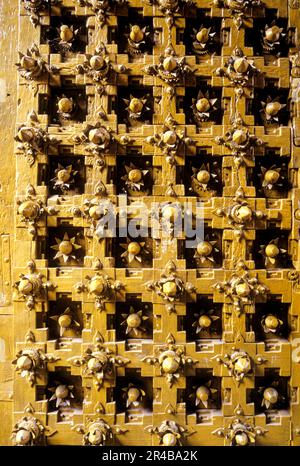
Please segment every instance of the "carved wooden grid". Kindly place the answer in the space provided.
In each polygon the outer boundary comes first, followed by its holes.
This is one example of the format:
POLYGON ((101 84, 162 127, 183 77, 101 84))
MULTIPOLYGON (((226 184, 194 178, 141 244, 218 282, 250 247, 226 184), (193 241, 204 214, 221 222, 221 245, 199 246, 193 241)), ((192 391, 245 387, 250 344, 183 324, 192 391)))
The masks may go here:
MULTIPOLYGON (((157 445, 161 439, 146 427, 159 427, 164 420, 173 420, 188 431, 181 441, 188 445, 222 445, 231 442, 220 434, 235 418, 266 430, 255 438, 258 445, 298 445, 300 428, 299 382, 297 353, 299 334, 298 268, 299 264, 298 229, 298 130, 299 106, 294 96, 298 86, 297 67, 288 57, 297 54, 299 13, 297 2, 265 0, 262 6, 248 10, 239 28, 232 12, 205 0, 197 0, 185 8, 182 1, 174 15, 168 15, 155 4, 134 0, 119 4, 115 2, 102 23, 92 9, 71 0, 63 0, 40 14, 38 24, 34 26, 23 1, 20 7, 19 50, 24 53, 33 44, 37 44, 43 60, 56 69, 42 79, 27 80, 20 76, 18 86, 17 130, 25 123, 30 112, 36 112, 37 121, 31 122, 60 141, 57 146, 36 155, 31 166, 16 142, 17 185, 16 200, 24 200, 30 183, 32 197, 42 201, 47 212, 36 223, 36 237, 30 234, 26 223, 16 214, 14 279, 18 282, 20 273, 28 274, 27 262, 35 261, 36 270, 55 286, 47 290, 45 299, 35 299, 34 308, 27 310, 23 297, 16 292, 14 302, 14 325, 16 353, 29 343, 58 359, 47 363, 33 387, 16 372, 14 380, 14 421, 18 422, 26 409, 54 432, 47 439, 48 444, 82 444, 83 433, 91 419, 103 419, 113 430, 113 439, 106 443, 129 445, 157 445), (108 197, 118 208, 122 166, 126 160, 151 170, 152 184, 149 195, 140 197, 148 206, 154 200, 165 202, 204 201, 205 227, 220 236, 221 263, 198 262, 198 267, 186 264, 184 237, 169 240, 153 239, 152 266, 116 266, 119 259, 112 248, 115 240, 91 237, 89 221, 81 214, 85 201, 94 199, 97 186, 106 187, 99 202, 108 197), (79 357, 100 338, 113 354, 130 360, 125 365, 117 367, 114 377, 106 379, 98 391, 93 378, 84 374, 84 367, 72 364, 72 358, 79 357), (62 297, 82 306, 82 333, 80 338, 50 338, 47 314, 62 297), (49 166, 82 155, 84 174, 82 193, 55 197, 49 190, 49 166), (47 41, 47 26, 65 23, 66 17, 71 25, 74 17, 87 31, 87 50, 62 56, 58 51, 54 53, 47 41), (192 360, 170 387, 158 366, 149 364, 145 357, 154 355, 157 348, 164 347, 171 336, 192 360), (77 87, 86 94, 87 112, 83 122, 72 121, 55 124, 49 117, 49 105, 55 106, 55 96, 77 87), (235 46, 240 47, 248 60, 253 60, 259 73, 238 99, 235 84, 215 72, 232 56, 235 46), (256 278, 269 289, 238 311, 232 300, 213 285, 231 279, 235 273, 256 278), (223 137, 238 114, 249 131, 265 144, 254 149, 254 155, 238 163, 231 149, 217 142, 216 137, 223 137), (81 265, 54 264, 51 239, 74 227, 83 233, 84 258, 81 265), (130 127, 118 113, 124 96, 142 88, 151 94, 151 122, 130 127), (271 17, 281 24, 289 37, 288 45, 279 57, 268 54, 253 54, 254 35, 270 22, 271 17), (71 386, 76 376, 83 393, 81 406, 67 411, 65 422, 60 411, 49 407, 49 390, 62 374, 71 386), (145 284, 160 279, 169 260, 174 262, 178 275, 184 283, 194 285, 172 307, 145 284), (170 46, 192 71, 173 87, 156 76, 146 73, 145 66, 159 64, 159 58, 170 46), (147 302, 154 337, 132 339, 118 328, 118 312, 128 313, 130 305, 138 309, 147 302), (96 165, 97 158, 86 151, 86 145, 74 140, 87 125, 98 123, 111 130, 114 141, 103 156, 104 166, 96 165), (268 231, 285 235, 288 261, 286 268, 257 266, 258 249, 265 239, 268 231), (152 51, 132 59, 124 49, 127 38, 123 29, 131 20, 128 14, 141 18, 141 26, 150 26, 152 51), (80 74, 75 66, 83 63, 86 53, 92 55, 102 42, 112 67, 107 83, 100 88, 85 74, 80 74), (184 131, 185 142, 175 156, 176 164, 170 164, 162 150, 149 142, 149 137, 161 132, 169 114, 175 120, 177 132, 184 131), (217 216, 216 210, 233 206, 238 193, 254 211, 262 211, 264 216, 248 223, 241 238, 226 216, 217 216), (98 273, 108 276, 111 283, 121 282, 122 287, 104 300, 104 310, 96 309, 94 297, 75 286, 98 273), (221 170, 218 174, 221 191, 213 194, 210 185, 197 196, 191 190, 191 174, 186 175, 189 166, 200 166, 201 156, 213 174, 216 161, 221 170), (285 96, 288 114, 285 123, 262 124, 257 107, 269 92, 275 97, 285 96), (217 111, 204 123, 191 122, 187 112, 202 86, 217 97, 217 111), (211 26, 221 44, 207 54, 196 56, 191 47, 190 24, 211 26), (231 353, 234 348, 247 352, 252 359, 253 372, 238 383, 218 358, 231 353), (147 409, 120 409, 118 399, 124 378, 130 382, 131 378, 146 391, 147 409), (253 401, 261 386, 276 379, 285 386, 283 408, 264 409, 253 401), (194 313, 200 312, 205 298, 207 309, 219 310, 221 333, 216 338, 208 332, 195 333, 191 328, 194 313), (286 196, 273 189, 265 196, 261 191, 260 167, 284 167, 286 196), (188 402, 194 388, 212 379, 218 393, 207 407, 188 402), (267 309, 282 317, 286 333, 266 335, 261 329, 260 317, 267 309), (35 343, 26 340, 29 331, 33 332, 35 343)), ((128 197, 128 206, 138 198, 128 197)))

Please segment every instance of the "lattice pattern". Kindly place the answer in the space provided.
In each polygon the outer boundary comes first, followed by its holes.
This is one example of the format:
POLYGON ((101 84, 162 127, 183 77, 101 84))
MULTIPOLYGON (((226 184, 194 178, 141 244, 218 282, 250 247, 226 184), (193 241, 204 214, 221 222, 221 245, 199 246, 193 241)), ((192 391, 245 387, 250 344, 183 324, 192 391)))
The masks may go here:
POLYGON ((17 191, 16 196, 14 329, 16 345, 14 396, 14 443, 159 445, 223 445, 231 444, 286 445, 299 443, 300 419, 298 361, 299 330, 298 159, 300 109, 298 99, 300 57, 297 53, 299 9, 296 2, 273 0, 257 1, 155 0, 101 1, 75 0, 23 2, 20 7, 19 99, 16 134, 17 191), (104 237, 99 223, 111 201, 120 219, 127 208, 128 222, 141 218, 140 201, 167 224, 170 237, 163 239, 161 228, 155 236, 135 239, 129 237, 104 237), (187 247, 185 235, 171 236, 178 213, 176 207, 189 201, 195 218, 204 216, 204 237, 192 249, 187 247), (152 201, 163 203, 159 212, 151 210, 152 201), (196 204, 200 199, 202 208, 196 213, 196 204))

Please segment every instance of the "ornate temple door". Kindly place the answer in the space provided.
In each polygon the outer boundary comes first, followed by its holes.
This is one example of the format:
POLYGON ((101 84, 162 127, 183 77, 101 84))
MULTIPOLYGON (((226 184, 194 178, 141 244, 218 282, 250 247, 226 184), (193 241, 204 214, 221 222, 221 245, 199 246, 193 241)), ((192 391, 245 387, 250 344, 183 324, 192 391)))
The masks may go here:
POLYGON ((0 2, 1 48, 0 79, 0 267, 0 419, 0 444, 5 445, 230 445, 300 445, 299 197, 300 119, 299 92, 300 68, 299 40, 300 2, 289 0, 13 0, 0 2))

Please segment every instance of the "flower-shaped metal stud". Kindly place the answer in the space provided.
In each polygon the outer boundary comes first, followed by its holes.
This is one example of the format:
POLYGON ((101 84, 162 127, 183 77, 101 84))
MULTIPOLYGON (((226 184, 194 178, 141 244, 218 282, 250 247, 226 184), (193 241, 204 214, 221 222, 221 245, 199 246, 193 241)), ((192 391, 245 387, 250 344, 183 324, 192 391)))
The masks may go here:
POLYGON ((260 72, 256 67, 253 60, 247 58, 239 47, 234 49, 234 50, 232 55, 223 67, 217 68, 215 72, 217 76, 226 77, 237 89, 237 97, 243 95, 243 88, 251 86, 252 78, 260 72))
POLYGON ((40 420, 31 415, 22 417, 15 425, 12 432, 12 436, 13 442, 15 446, 22 446, 45 445, 45 434, 46 436, 45 428, 40 420))
POLYGON ((225 357, 223 363, 228 368, 231 375, 239 382, 243 380, 245 376, 252 372, 252 365, 251 360, 249 356, 246 352, 242 351, 233 352, 230 356, 225 357))
POLYGON ((97 446, 101 446, 105 445, 106 441, 113 438, 113 434, 110 426, 103 420, 99 419, 100 420, 91 421, 89 422, 87 431, 83 438, 83 445, 97 446))
POLYGON ((259 175, 262 181, 262 186, 265 190, 270 191, 276 187, 282 187, 284 178, 280 173, 281 171, 281 167, 277 167, 274 165, 268 169, 264 167, 261 167, 261 174, 259 175))
POLYGON ((27 224, 28 232, 34 237, 37 231, 37 224, 38 220, 42 217, 45 212, 45 209, 43 203, 40 199, 37 199, 36 193, 34 188, 32 185, 28 185, 26 189, 26 195, 24 199, 17 201, 18 207, 18 213, 21 217, 21 221, 27 224))
POLYGON ((82 248, 82 246, 78 244, 75 243, 76 239, 76 237, 69 238, 69 237, 68 233, 64 233, 63 239, 58 238, 54 238, 57 244, 50 247, 53 249, 57 252, 53 258, 54 260, 62 258, 64 263, 67 263, 70 259, 77 260, 76 253, 76 251, 82 248))
POLYGON ((261 103, 262 107, 261 111, 260 111, 262 115, 262 119, 267 123, 279 123, 280 118, 279 114, 282 109, 286 107, 286 104, 281 104, 279 100, 279 98, 273 99, 269 96, 268 96, 265 103, 263 100, 261 103))
POLYGON ((49 281, 44 281, 45 277, 43 274, 36 272, 36 263, 32 260, 27 263, 28 273, 26 274, 21 273, 18 280, 14 283, 14 287, 16 290, 20 298, 24 299, 26 302, 26 308, 29 310, 33 309, 36 301, 42 300, 46 299, 47 293, 45 292, 49 289, 53 289, 54 285, 49 281))
POLYGON ((214 314, 216 312, 212 309, 208 311, 204 311, 199 314, 200 313, 195 313, 194 316, 197 320, 192 324, 192 327, 196 328, 196 334, 201 333, 199 332, 204 331, 213 332, 214 322, 220 319, 220 317, 214 314))
POLYGON ((19 62, 16 64, 18 71, 23 78, 27 80, 35 80, 40 79, 46 74, 50 73, 54 68, 48 66, 46 62, 43 58, 41 54, 37 45, 35 43, 27 50, 26 55, 19 51, 19 62))
POLYGON ((105 222, 101 222, 105 215, 111 212, 112 205, 109 199, 103 199, 103 195, 107 192, 104 184, 97 184, 95 191, 95 197, 91 199, 85 199, 83 205, 82 209, 77 212, 79 216, 82 212, 83 217, 87 220, 90 225, 90 229, 86 233, 87 236, 95 237, 99 241, 108 235, 109 228, 104 228, 106 227, 105 222))
POLYGON ((209 53, 210 49, 213 45, 213 39, 216 34, 216 32, 212 32, 212 28, 207 28, 202 25, 201 25, 199 29, 193 29, 192 40, 193 38, 193 51, 194 51, 196 55, 204 55, 209 53))
POLYGON ((250 133, 249 129, 245 126, 243 121, 240 116, 236 116, 234 120, 230 129, 226 132, 224 136, 217 136, 215 139, 216 143, 224 146, 230 150, 234 156, 234 162, 237 167, 241 166, 243 164, 247 165, 247 158, 253 158, 253 152, 255 147, 262 146, 264 145, 264 141, 254 135, 250 133))
POLYGON ((47 361, 53 362, 59 359, 53 355, 49 354, 45 354, 41 349, 35 346, 35 338, 32 332, 29 332, 27 336, 27 340, 24 348, 20 350, 17 354, 15 358, 11 363, 15 365, 15 369, 22 377, 26 378, 27 382, 32 386, 35 386, 36 380, 39 376, 39 371, 45 370, 47 361))
POLYGON ((127 37, 127 53, 132 56, 138 56, 146 51, 147 40, 150 34, 148 26, 142 28, 138 25, 130 25, 130 31, 127 37))
POLYGON ((171 165, 176 165, 176 156, 180 155, 179 150, 183 147, 188 146, 193 144, 193 140, 189 137, 185 137, 185 130, 178 130, 176 127, 177 123, 174 119, 170 113, 165 120, 161 133, 157 133, 153 136, 146 137, 146 142, 157 147, 161 149, 163 153, 166 157, 166 161, 171 165))
POLYGON ((125 400, 126 404, 126 408, 130 408, 131 407, 136 408, 140 406, 144 397, 146 396, 146 394, 144 390, 131 383, 130 382, 128 386, 122 389, 123 393, 123 397, 125 400))
POLYGON ((149 282, 145 284, 149 290, 155 290, 157 294, 167 301, 174 301, 180 299, 180 298, 184 292, 184 284, 181 278, 177 276, 176 271, 176 267, 174 263, 170 261, 166 266, 166 273, 161 274, 160 280, 153 282, 149 282))
POLYGON ((214 186, 219 183, 219 174, 220 170, 218 168, 216 163, 212 163, 212 167, 211 169, 209 163, 200 165, 200 168, 196 167, 192 167, 193 174, 191 177, 191 186, 190 191, 193 191, 200 195, 204 192, 212 190, 214 186))
POLYGON ((95 379, 95 384, 98 389, 103 385, 104 378, 109 376, 113 373, 112 364, 114 361, 111 357, 111 352, 106 348, 102 346, 98 345, 92 350, 90 349, 86 350, 81 363, 85 363, 85 374, 91 376, 95 379))
POLYGON ((276 267, 277 264, 278 266, 279 255, 287 253, 286 249, 280 248, 279 245, 279 238, 277 238, 272 240, 266 245, 260 245, 260 249, 259 253, 264 257, 265 261, 265 266, 268 267, 276 267))
POLYGON ((54 184, 53 185, 53 189, 60 192, 64 193, 70 190, 75 181, 74 178, 77 174, 78 173, 77 171, 73 169, 72 165, 67 166, 65 167, 58 163, 58 165, 54 172, 54 177, 49 181, 54 184))
POLYGON ((210 119, 213 112, 216 111, 217 107, 215 105, 218 99, 214 98, 210 98, 208 90, 204 95, 200 90, 197 97, 197 99, 193 99, 193 103, 191 107, 193 111, 193 113, 196 123, 200 125, 201 123, 210 119))
POLYGON ((250 305, 254 303, 257 296, 267 294, 269 291, 268 287, 259 281, 257 277, 251 277, 247 271, 243 262, 240 262, 237 266, 237 272, 232 274, 231 278, 222 282, 218 282, 212 286, 218 290, 218 291, 225 294, 232 302, 234 309, 238 316, 240 315, 245 305, 250 305))
POLYGON ((100 43, 96 48, 93 54, 85 54, 85 58, 83 62, 75 66, 75 71, 81 74, 85 74, 89 78, 96 84, 96 88, 98 93, 102 95, 105 90, 105 86, 108 84, 111 73, 115 71, 124 72, 126 68, 123 64, 118 66, 113 67, 108 54, 104 43, 100 41, 100 43))
POLYGON ((192 168, 193 172, 193 176, 192 176, 194 183, 197 183, 203 190, 207 190, 207 187, 209 182, 211 178, 209 167, 204 164, 200 167, 200 169, 193 167, 192 168))
POLYGON ((217 392, 217 389, 213 388, 212 385, 212 381, 210 380, 203 384, 198 386, 194 386, 193 389, 193 393, 190 394, 189 398, 194 401, 196 408, 204 408, 208 409, 209 405, 214 402, 214 396, 217 392))
POLYGON ((192 70, 186 63, 185 57, 177 58, 174 49, 170 46, 166 48, 164 55, 160 56, 158 65, 149 65, 144 68, 145 73, 151 75, 157 76, 163 81, 171 86, 178 84, 184 80, 184 78, 191 74, 192 70))
POLYGON ((80 282, 75 285, 76 290, 79 294, 85 291, 94 298, 95 302, 95 306, 97 310, 102 311, 105 309, 104 300, 111 300, 116 292, 117 292, 124 286, 120 281, 116 281, 112 284, 108 275, 104 275, 97 273, 93 277, 86 276, 84 282, 80 282))
POLYGON ((178 301, 182 298, 185 292, 190 293, 195 292, 195 288, 190 282, 184 283, 183 281, 176 272, 176 266, 174 262, 170 260, 166 265, 164 271, 161 275, 160 279, 156 281, 150 281, 145 284, 147 289, 150 291, 152 290, 156 292, 158 296, 161 296, 163 300, 170 302, 178 301))
POLYGON ((77 321, 71 308, 67 307, 63 313, 59 315, 55 315, 50 317, 50 319, 54 320, 58 325, 60 333, 60 337, 63 337, 65 333, 71 330, 73 330, 75 335, 80 327, 80 323, 77 321))
POLYGON ((262 395, 262 399, 261 406, 266 408, 267 410, 272 408, 276 406, 276 405, 280 399, 281 398, 278 392, 275 387, 270 386, 270 387, 260 389, 259 391, 262 395))
POLYGON ((121 258, 123 258, 129 265, 135 262, 136 261, 140 263, 142 263, 145 256, 145 255, 149 255, 150 253, 145 247, 145 242, 130 241, 128 238, 127 243, 121 243, 120 245, 125 251, 121 254, 121 258))
POLYGON ((264 333, 269 334, 274 334, 278 333, 283 324, 283 321, 273 314, 267 314, 262 317, 261 322, 261 323, 264 333))
POLYGON ((241 239, 244 235, 245 227, 256 219, 260 220, 265 217, 265 213, 260 210, 253 210, 246 199, 243 189, 239 188, 236 192, 236 194, 233 200, 232 204, 225 208, 218 208, 213 211, 214 214, 220 217, 224 216, 227 217, 229 223, 231 224, 235 231, 235 235, 237 239, 241 239))
POLYGON ((49 148, 57 146, 59 141, 55 138, 49 136, 47 132, 43 129, 39 127, 39 121, 36 113, 33 110, 28 116, 26 123, 21 124, 18 129, 15 139, 18 143, 17 149, 18 149, 17 153, 21 153, 25 156, 27 163, 31 166, 33 165, 38 154, 45 154, 49 148))
POLYGON ((79 38, 80 28, 75 30, 72 24, 71 26, 63 24, 58 28, 56 28, 57 34, 59 36, 49 41, 50 45, 57 51, 62 54, 72 51, 74 51, 79 38))
POLYGON ((214 240, 209 240, 207 237, 204 241, 200 241, 197 245, 195 255, 194 253, 194 258, 198 261, 199 259, 200 264, 203 264, 208 261, 212 263, 215 263, 215 258, 214 260, 213 254, 219 252, 219 250, 216 246, 218 242, 214 240))
POLYGON ((147 95, 141 98, 134 97, 132 94, 129 99, 123 99, 123 100, 126 105, 125 111, 126 110, 127 111, 129 119, 136 120, 141 120, 143 117, 145 112, 149 111, 150 109, 151 108, 147 106, 147 101, 149 97, 149 95, 147 95))
POLYGON ((96 164, 101 168, 105 166, 104 154, 108 152, 111 145, 114 140, 111 128, 103 126, 100 122, 93 125, 88 124, 81 133, 77 134, 73 137, 75 144, 80 144, 84 145, 87 153, 93 155, 96 159, 96 164))
POLYGON ((16 371, 20 372, 21 377, 25 377, 32 386, 35 380, 35 369, 41 364, 39 363, 43 361, 40 357, 38 350, 32 349, 24 350, 18 353, 16 358, 11 363, 16 365, 16 371))
POLYGON ((52 401, 56 401, 55 405, 56 405, 57 408, 63 407, 67 407, 71 406, 71 400, 75 398, 74 397, 73 391, 74 387, 70 385, 63 384, 57 383, 55 387, 53 387, 49 388, 49 391, 54 393, 53 394, 49 400, 50 402, 52 401))
POLYGON ((159 439, 159 444, 165 446, 171 446, 182 445, 182 440, 189 435, 191 435, 188 430, 178 424, 172 420, 166 420, 161 423, 161 425, 157 427, 150 426, 145 429, 150 433, 156 435, 159 439))
POLYGON ((88 130, 88 137, 89 143, 88 152, 92 152, 96 151, 107 150, 109 146, 111 139, 110 130, 102 126, 97 126, 88 130))
POLYGON ((220 364, 221 364, 228 369, 229 373, 234 379, 238 386, 243 381, 245 377, 253 377, 254 371, 254 366, 262 364, 266 361, 261 355, 257 355, 254 357, 250 357, 248 353, 241 349, 237 349, 233 348, 230 353, 227 353, 223 355, 217 355, 212 358, 216 360, 220 364))
POLYGON ((95 385, 98 391, 103 386, 104 380, 113 377, 117 367, 124 366, 130 362, 130 360, 116 354, 106 346, 102 335, 96 332, 94 339, 94 344, 86 348, 82 356, 75 356, 69 359, 69 360, 73 365, 78 367, 83 366, 83 375, 93 377, 95 385))
POLYGON ((282 44, 282 40, 286 35, 286 34, 282 32, 283 28, 278 27, 275 22, 274 20, 270 25, 266 25, 264 30, 262 33, 262 46, 264 51, 272 54, 277 52, 280 56, 279 48, 280 50, 280 45, 282 44))
POLYGON ((147 177, 149 174, 149 170, 145 169, 141 169, 137 167, 132 163, 128 164, 130 165, 125 165, 126 174, 120 178, 124 183, 126 191, 130 194, 131 193, 135 194, 142 193, 144 194, 148 192, 147 186, 147 177))
POLYGON ((172 334, 169 334, 166 339, 167 344, 160 347, 155 350, 157 355, 153 356, 146 356, 141 360, 144 361, 148 364, 153 364, 159 367, 161 374, 165 377, 168 384, 171 387, 177 379, 179 379, 180 375, 184 370, 187 365, 195 364, 197 362, 192 358, 185 355, 185 351, 184 347, 175 344, 175 340, 172 334))
POLYGON ((148 316, 144 315, 142 310, 137 311, 132 307, 130 307, 129 313, 123 313, 121 317, 125 320, 121 322, 121 326, 126 326, 126 330, 125 331, 126 335, 129 334, 133 334, 137 336, 141 333, 145 333, 147 328, 143 327, 143 322, 147 321, 149 318, 148 316))
POLYGON ((258 426, 254 426, 236 417, 228 426, 223 428, 219 428, 211 433, 220 437, 224 437, 229 441, 229 445, 234 446, 244 446, 255 445, 257 436, 262 436, 268 431, 258 426))
POLYGON ((65 96, 66 95, 62 95, 62 96, 57 98, 57 112, 59 116, 62 120, 69 120, 73 118, 75 114, 77 108, 75 100, 71 97, 70 98, 65 96))

